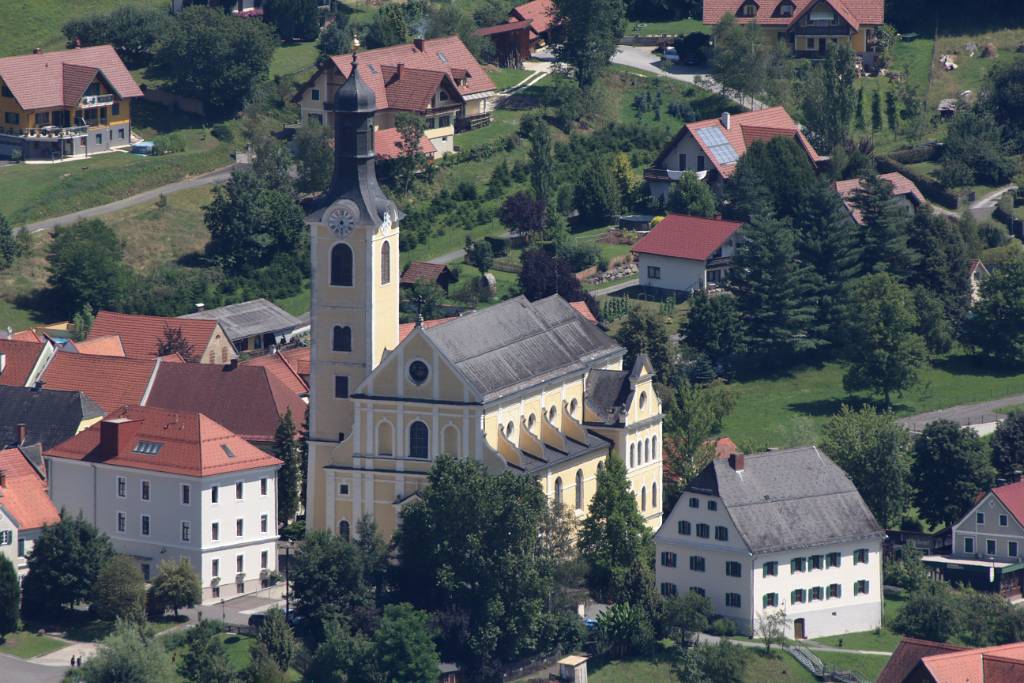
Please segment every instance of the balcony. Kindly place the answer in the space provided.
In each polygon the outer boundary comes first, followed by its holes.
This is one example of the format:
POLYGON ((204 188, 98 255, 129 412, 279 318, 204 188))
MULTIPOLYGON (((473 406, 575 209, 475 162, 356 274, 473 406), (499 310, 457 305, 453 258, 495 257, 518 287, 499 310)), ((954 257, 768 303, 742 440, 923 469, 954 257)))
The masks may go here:
POLYGON ((0 128, 0 133, 31 139, 48 140, 55 140, 71 138, 83 136, 88 134, 88 126, 63 127, 55 126, 46 126, 39 128, 0 128))
POLYGON ((105 94, 103 95, 89 95, 82 97, 79 103, 79 109, 85 109, 106 106, 114 103, 114 94, 105 94))

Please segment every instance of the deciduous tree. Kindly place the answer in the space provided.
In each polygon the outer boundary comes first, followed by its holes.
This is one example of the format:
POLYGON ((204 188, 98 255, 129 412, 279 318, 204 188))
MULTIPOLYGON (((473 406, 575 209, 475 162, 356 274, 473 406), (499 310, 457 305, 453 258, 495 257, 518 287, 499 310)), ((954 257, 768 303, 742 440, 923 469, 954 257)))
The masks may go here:
POLYGON ((130 622, 118 622, 113 633, 102 640, 98 647, 95 655, 86 660, 82 667, 74 672, 75 679, 84 683, 131 683, 147 681, 170 681, 175 679, 174 665, 162 642, 144 628, 130 622))
POLYGON ((274 438, 273 455, 283 462, 278 472, 277 479, 277 486, 278 518, 280 523, 287 524, 293 519, 298 510, 300 486, 300 474, 298 445, 296 431, 290 407, 279 421, 274 438))
POLYGON ((294 635, 286 620, 284 612, 279 607, 274 607, 266 611, 264 620, 260 625, 256 634, 257 643, 265 649, 267 653, 280 670, 285 671, 290 667, 295 657, 297 646, 294 635))
POLYGON ((1017 164, 1004 139, 1004 131, 1002 126, 988 110, 965 109, 957 112, 950 124, 942 155, 942 166, 937 177, 948 187, 972 185, 976 182, 994 185, 1001 185, 1009 181, 1017 170, 1017 164))
POLYGON ((739 313, 735 297, 728 293, 711 296, 704 290, 698 290, 691 296, 691 307, 686 319, 680 327, 680 334, 688 346, 706 355, 709 360, 720 368, 728 368, 735 357, 745 349, 744 323, 739 313))
POLYGON ((676 376, 675 344, 670 340, 668 329, 663 318, 645 308, 633 308, 615 335, 616 340, 626 349, 626 355, 623 360, 624 367, 631 368, 639 354, 646 354, 650 361, 658 382, 670 385, 676 376))
POLYGON ((331 135, 327 127, 312 121, 308 121, 299 128, 295 136, 296 156, 298 174, 297 189, 302 192, 310 193, 321 192, 328 188, 333 172, 333 156, 329 143, 331 135))
POLYGON ((417 610, 407 603, 385 606, 380 625, 373 633, 374 663, 381 680, 396 681, 408 681, 412 683, 433 683, 438 680, 440 659, 432 637, 434 631, 428 613, 417 610))
POLYGON ((850 282, 845 291, 842 307, 841 338, 841 356, 846 368, 843 378, 844 389, 851 392, 865 390, 882 395, 886 406, 891 406, 891 395, 895 392, 900 394, 917 383, 920 369, 927 360, 927 350, 923 339, 916 332, 919 322, 915 312, 913 294, 890 275, 882 271, 850 282))
POLYGON ((21 254, 22 250, 21 246, 16 238, 12 228, 6 218, 0 213, 0 272, 11 266, 16 258, 21 254))
POLYGON ((857 78, 855 66, 856 58, 850 47, 844 44, 829 43, 824 59, 819 66, 814 67, 806 80, 803 112, 809 128, 811 138, 819 152, 827 153, 847 139, 854 113, 856 94, 855 86, 857 78))
POLYGON ((180 609, 193 607, 202 600, 202 591, 200 579, 189 560, 182 559, 178 562, 166 560, 161 562, 158 575, 151 585, 148 596, 151 611, 160 614, 171 608, 176 618, 180 609))
POLYGON ((123 244, 112 229, 99 219, 82 220, 68 227, 58 227, 55 231, 53 240, 47 248, 47 259, 50 272, 48 282, 51 287, 51 296, 56 305, 69 316, 89 305, 95 310, 116 308, 124 293, 129 272, 123 262, 123 244))
POLYGON ((26 617, 37 617, 41 615, 51 615, 89 599, 98 574, 113 554, 112 546, 108 537, 100 532, 80 515, 75 518, 63 513, 58 524, 44 527, 28 559, 28 573, 22 583, 24 597, 22 607, 26 617))
POLYGON ((165 323, 163 335, 158 341, 156 351, 156 355, 161 357, 176 354, 180 355, 185 362, 193 362, 196 360, 194 352, 194 347, 184 335, 180 326, 176 327, 171 327, 165 323))
POLYGON ((7 634, 18 630, 21 591, 16 569, 11 561, 5 555, 0 555, 0 641, 7 634))
POLYGON ((115 555, 107 561, 99 572, 92 589, 92 606, 100 618, 112 621, 120 619, 142 623, 145 619, 146 588, 143 575, 137 563, 131 558, 125 555, 115 555))
POLYGON ((182 677, 191 683, 233 683, 234 674, 228 662, 226 649, 219 636, 224 626, 219 622, 208 620, 201 620, 186 632, 185 641, 186 646, 185 651, 178 665, 178 670, 182 677))
POLYGON ((980 290, 981 299, 973 306, 971 317, 965 323, 965 339, 984 353, 1003 363, 1017 365, 1024 364, 1024 261, 1015 259, 1008 262, 983 281, 980 290))
POLYGON ((502 204, 499 214, 499 218, 504 226, 508 228, 512 233, 524 238, 528 242, 545 227, 546 207, 544 202, 535 198, 528 192, 520 191, 509 196, 502 204))
POLYGON ((320 628, 333 619, 359 617, 372 603, 372 595, 363 580, 363 568, 355 546, 351 543, 325 531, 313 531, 307 538, 292 559, 290 574, 295 612, 301 616, 311 620, 320 628))
POLYGON ((887 528, 897 527, 910 505, 913 492, 910 482, 911 460, 910 454, 911 438, 907 429, 899 424, 891 412, 878 413, 871 406, 865 406, 857 411, 844 404, 839 412, 825 424, 821 446, 824 453, 845 471, 880 524, 887 528))
POLYGON ((674 183, 669 195, 666 208, 671 212, 702 217, 715 217, 717 210, 717 204, 714 194, 708 185, 697 177, 693 171, 685 171, 680 177, 678 182, 674 183))
POLYGON ((977 495, 987 490, 995 480, 995 471, 984 446, 974 429, 961 429, 960 425, 948 420, 938 420, 927 425, 914 443, 914 462, 912 466, 912 481, 917 492, 915 499, 921 517, 934 526, 955 523, 974 505, 977 495))
POLYGON ((938 642, 947 642, 958 631, 959 613, 952 590, 945 582, 929 581, 923 588, 912 593, 892 623, 892 628, 897 632, 906 636, 938 642))
POLYGON ((555 0, 555 19, 561 24, 562 40, 554 47, 557 60, 572 67, 574 77, 583 89, 589 89, 597 82, 617 49, 617 45, 625 30, 625 3, 621 0, 555 0))
POLYGON ((998 425, 990 443, 993 463, 999 475, 1008 479, 1015 479, 1015 473, 1024 469, 1024 412, 1016 410, 1009 414, 1005 420, 998 425))
POLYGON ((387 4, 380 7, 373 20, 366 35, 366 48, 380 48, 407 42, 409 38, 409 30, 404 13, 401 6, 397 4, 387 4))
POLYGON ((263 7, 263 20, 273 25, 281 40, 288 41, 294 39, 309 41, 316 39, 319 33, 319 13, 318 0, 265 0, 263 7))
POLYGON ((677 649, 677 659, 673 666, 673 672, 680 683, 731 683, 742 680, 747 666, 748 658, 745 648, 723 639, 716 645, 696 645, 692 647, 677 649))

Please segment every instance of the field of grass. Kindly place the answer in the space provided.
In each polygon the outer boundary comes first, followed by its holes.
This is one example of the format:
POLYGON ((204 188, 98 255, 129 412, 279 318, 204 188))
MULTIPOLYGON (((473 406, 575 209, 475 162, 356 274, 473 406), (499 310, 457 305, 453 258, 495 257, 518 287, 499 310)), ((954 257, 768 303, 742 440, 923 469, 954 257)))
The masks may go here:
POLYGON ((928 103, 931 110, 944 98, 957 97, 960 92, 971 90, 977 94, 988 71, 995 63, 1007 61, 1016 57, 1015 49, 1024 39, 1024 29, 1008 29, 993 32, 945 37, 940 37, 936 46, 936 61, 930 65, 932 72, 932 84, 928 103), (953 54, 959 69, 947 72, 937 60, 942 54, 953 54), (982 58, 980 49, 987 43, 995 44, 998 55, 994 58, 982 58), (966 48, 969 43, 976 43, 977 53, 971 58, 966 48))
MULTIPOLYGON (((821 366, 802 368, 778 377, 748 381, 735 381, 732 385, 737 400, 733 412, 724 420, 722 433, 729 436, 748 452, 757 452, 769 447, 788 447, 813 443, 819 441, 821 426, 845 403, 858 404, 866 400, 865 396, 849 396, 842 388, 842 368, 836 363, 826 363, 821 366)), ((1024 374, 1007 374, 967 355, 952 354, 934 361, 921 372, 919 384, 901 397, 894 397, 894 410, 899 415, 908 415, 957 405, 994 399, 1024 393, 1024 374)))
POLYGON ((814 638, 815 642, 835 647, 840 647, 851 650, 885 651, 892 652, 900 641, 901 636, 884 627, 877 634, 873 631, 860 632, 821 638, 814 638))
MULTIPOLYGON (((227 633, 223 633, 217 636, 224 644, 226 653, 226 660, 234 671, 241 671, 248 666, 251 660, 250 650, 255 639, 251 636, 227 633)), ((302 677, 296 669, 288 669, 287 678, 291 681, 300 681, 302 677)), ((171 652, 179 660, 184 654, 185 648, 181 647, 171 652)), ((178 681, 184 682, 183 678, 177 677, 178 681)))
MULTIPOLYGON (((854 137, 871 137, 880 151, 890 151, 907 145, 908 141, 902 131, 890 129, 885 114, 885 99, 888 92, 897 93, 896 83, 885 76, 861 77, 857 83, 863 92, 865 129, 853 129, 854 137), (883 126, 875 132, 871 128, 871 104, 874 91, 878 92, 881 99, 883 126)), ((923 99, 927 97, 931 56, 933 47, 933 40, 919 37, 915 40, 900 42, 893 49, 892 66, 891 70, 906 73, 908 81, 916 90, 919 97, 923 99)))
MULTIPOLYGON (((678 683, 678 679, 672 674, 671 660, 666 657, 654 657, 647 659, 638 659, 615 661, 590 670, 588 678, 592 683, 635 683, 639 681, 646 683, 678 683)), ((745 649, 748 653, 748 663, 741 683, 813 683, 816 679, 788 653, 782 653, 776 657, 765 657, 752 649, 745 649)))
POLYGON ((626 35, 668 35, 672 36, 688 34, 692 32, 701 32, 710 33, 710 27, 705 27, 700 19, 681 19, 677 20, 660 22, 632 21, 627 22, 626 35))
POLYGON ((278 76, 296 76, 303 75, 307 72, 311 72, 316 63, 319 53, 314 40, 313 42, 295 43, 279 46, 274 53, 269 70, 271 77, 278 76))
POLYGON ((168 6, 168 0, 3 0, 0 4, 0 57, 29 53, 38 46, 46 50, 64 49, 66 40, 61 32, 62 26, 69 20, 107 12, 126 5, 164 9, 168 6))
POLYGON ((837 670, 854 672, 871 681, 876 680, 888 661, 890 657, 878 655, 865 655, 849 653, 840 653, 820 650, 814 652, 823 663, 837 670))
POLYGON ((497 68, 487 71, 487 75, 491 78, 498 90, 504 90, 517 85, 530 75, 532 72, 523 69, 507 68, 497 68))
POLYGON ((47 636, 41 636, 28 631, 19 631, 14 633, 10 633, 5 636, 0 644, 0 653, 6 654, 25 659, 45 655, 56 651, 66 646, 69 643, 47 636))

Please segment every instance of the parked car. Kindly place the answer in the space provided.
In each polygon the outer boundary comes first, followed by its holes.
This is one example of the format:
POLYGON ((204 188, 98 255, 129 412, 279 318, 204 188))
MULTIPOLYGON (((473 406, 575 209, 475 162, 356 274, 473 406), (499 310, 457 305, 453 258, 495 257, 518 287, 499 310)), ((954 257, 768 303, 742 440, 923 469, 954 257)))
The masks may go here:
POLYGON ((266 620, 266 613, 257 613, 249 616, 248 623, 249 626, 255 628, 260 628, 266 620))

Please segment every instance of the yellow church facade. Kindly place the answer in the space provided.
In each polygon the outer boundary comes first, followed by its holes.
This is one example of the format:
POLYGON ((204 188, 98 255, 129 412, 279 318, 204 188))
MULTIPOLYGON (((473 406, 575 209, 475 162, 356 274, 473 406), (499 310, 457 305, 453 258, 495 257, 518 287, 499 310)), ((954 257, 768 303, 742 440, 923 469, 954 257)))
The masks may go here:
POLYGON ((637 503, 649 525, 655 530, 661 525, 661 404, 655 392, 650 365, 644 357, 624 369, 624 349, 557 295, 532 303, 521 296, 437 325, 418 325, 401 341, 398 332, 398 244, 400 212, 378 187, 373 167, 373 96, 356 69, 335 97, 335 178, 327 198, 310 215, 313 287, 307 527, 352 536, 361 517, 372 514, 386 539, 399 526, 401 511, 426 485, 431 464, 443 454, 474 459, 493 473, 511 471, 535 478, 546 494, 584 517, 596 488, 596 474, 608 457, 623 457, 637 503))

